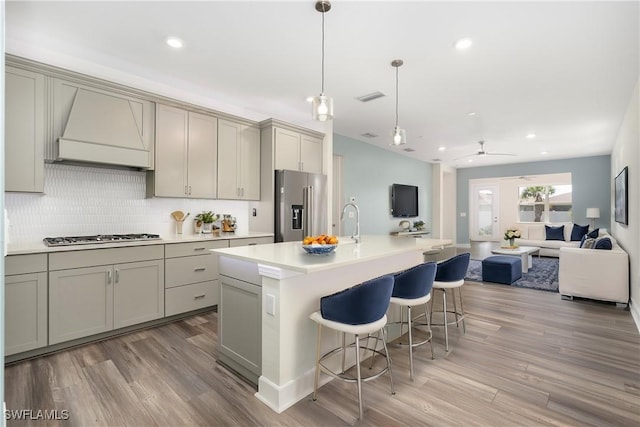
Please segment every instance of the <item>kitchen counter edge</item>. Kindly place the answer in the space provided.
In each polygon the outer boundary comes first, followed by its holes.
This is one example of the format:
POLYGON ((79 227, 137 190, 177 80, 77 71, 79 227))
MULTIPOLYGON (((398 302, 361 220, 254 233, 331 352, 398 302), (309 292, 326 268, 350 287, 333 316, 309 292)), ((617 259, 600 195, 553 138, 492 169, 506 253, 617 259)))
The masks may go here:
POLYGON ((146 240, 126 242, 90 244, 49 247, 42 242, 20 243, 9 243, 8 246, 7 256, 42 253, 50 253, 72 251, 140 246, 167 244, 185 243, 203 241, 229 240, 264 237, 273 237, 274 233, 260 232, 249 232, 247 233, 230 233, 226 234, 222 233, 218 236, 178 235, 172 235, 155 240, 146 240))

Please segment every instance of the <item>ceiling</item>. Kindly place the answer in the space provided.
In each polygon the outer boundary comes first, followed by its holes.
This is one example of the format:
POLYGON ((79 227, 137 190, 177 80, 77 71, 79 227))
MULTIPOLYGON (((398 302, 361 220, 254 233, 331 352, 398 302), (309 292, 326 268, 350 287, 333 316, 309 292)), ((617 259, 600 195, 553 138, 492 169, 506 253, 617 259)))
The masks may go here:
MULTIPOLYGON (((332 10, 325 15, 326 43, 325 92, 334 98, 335 114, 333 132, 430 163, 438 159, 449 166, 466 167, 610 154, 639 74, 640 50, 639 1, 603 1, 509 2, 345 1, 332 1, 332 10), (395 69, 390 65, 393 59, 405 60, 399 71, 399 125, 407 131, 408 145, 393 148, 389 144, 395 119, 395 69), (511 153, 516 156, 477 156, 459 159, 479 150, 478 140, 484 140, 486 152, 511 153), (463 37, 473 38, 473 45, 465 51, 455 50, 454 42, 463 37), (379 90, 388 96, 364 103, 355 98, 379 90), (365 132, 379 136, 371 138, 364 137, 365 132), (535 132, 533 140, 525 136, 535 132)), ((313 0, 284 1, 228 1, 57 2, 7 1, 5 5, 6 51, 11 53, 103 77, 256 120, 272 117, 324 131, 326 124, 312 121, 308 97, 320 93, 321 14, 315 11, 313 0), (181 50, 170 49, 164 41, 171 34, 185 41, 181 50)))

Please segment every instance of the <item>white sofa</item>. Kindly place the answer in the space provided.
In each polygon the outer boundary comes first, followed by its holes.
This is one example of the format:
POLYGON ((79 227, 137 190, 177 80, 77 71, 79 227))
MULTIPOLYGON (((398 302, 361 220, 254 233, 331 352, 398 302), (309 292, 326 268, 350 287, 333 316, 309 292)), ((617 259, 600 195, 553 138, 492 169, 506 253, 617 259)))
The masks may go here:
POLYGON ((622 305, 628 304, 629 296, 629 263, 628 254, 619 246, 614 238, 601 230, 599 237, 607 236, 611 239, 613 246, 611 250, 564 247, 560 248, 559 271, 559 293, 565 298, 580 297, 599 300, 615 302, 622 305))
POLYGON ((570 241, 573 224, 571 223, 545 224, 543 223, 537 223, 533 224, 519 224, 515 227, 521 231, 521 238, 515 240, 519 246, 531 246, 540 247, 540 256, 560 257, 560 248, 566 247, 577 248, 581 245, 579 241, 570 241), (564 241, 554 240, 546 240, 546 234, 545 225, 554 226, 559 226, 564 225, 564 241))

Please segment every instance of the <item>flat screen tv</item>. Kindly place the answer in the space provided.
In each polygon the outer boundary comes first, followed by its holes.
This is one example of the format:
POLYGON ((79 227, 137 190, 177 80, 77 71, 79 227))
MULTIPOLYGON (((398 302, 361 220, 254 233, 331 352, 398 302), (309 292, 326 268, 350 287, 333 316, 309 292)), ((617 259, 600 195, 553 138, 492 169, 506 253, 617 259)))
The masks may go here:
POLYGON ((399 184, 393 184, 391 190, 391 212, 393 217, 418 217, 418 187, 416 186, 399 184))

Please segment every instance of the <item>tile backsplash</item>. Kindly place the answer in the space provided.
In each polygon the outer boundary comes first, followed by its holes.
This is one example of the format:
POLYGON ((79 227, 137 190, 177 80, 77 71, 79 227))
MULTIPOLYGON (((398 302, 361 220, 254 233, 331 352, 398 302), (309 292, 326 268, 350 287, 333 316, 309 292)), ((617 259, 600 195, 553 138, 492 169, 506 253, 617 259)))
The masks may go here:
POLYGON ((44 194, 18 193, 5 193, 5 206, 8 212, 9 224, 8 242, 23 243, 40 241, 45 237, 80 235, 128 233, 154 233, 166 236, 175 234, 175 222, 169 214, 178 209, 191 214, 184 224, 183 234, 194 234, 192 220, 197 213, 210 210, 217 214, 229 214, 236 217, 238 232, 248 232, 248 202, 219 200, 167 198, 145 198, 145 172, 58 164, 45 164, 44 183, 44 194))

